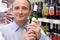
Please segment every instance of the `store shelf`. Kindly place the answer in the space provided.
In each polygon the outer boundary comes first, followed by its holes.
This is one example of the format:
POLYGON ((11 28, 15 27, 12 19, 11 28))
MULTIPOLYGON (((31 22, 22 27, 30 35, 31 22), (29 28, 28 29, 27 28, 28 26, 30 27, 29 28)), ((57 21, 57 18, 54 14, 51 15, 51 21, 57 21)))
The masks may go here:
POLYGON ((59 24, 60 26, 60 20, 49 19, 43 18, 39 18, 40 23, 41 22, 45 22, 55 24, 59 24))

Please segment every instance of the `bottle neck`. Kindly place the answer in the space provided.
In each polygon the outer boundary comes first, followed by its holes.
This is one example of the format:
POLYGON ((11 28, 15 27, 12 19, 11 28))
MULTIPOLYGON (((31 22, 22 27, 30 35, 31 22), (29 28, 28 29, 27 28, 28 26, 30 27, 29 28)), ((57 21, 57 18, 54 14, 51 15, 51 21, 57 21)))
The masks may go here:
POLYGON ((35 4, 33 10, 33 11, 37 11, 37 6, 38 8, 37 4, 35 4))

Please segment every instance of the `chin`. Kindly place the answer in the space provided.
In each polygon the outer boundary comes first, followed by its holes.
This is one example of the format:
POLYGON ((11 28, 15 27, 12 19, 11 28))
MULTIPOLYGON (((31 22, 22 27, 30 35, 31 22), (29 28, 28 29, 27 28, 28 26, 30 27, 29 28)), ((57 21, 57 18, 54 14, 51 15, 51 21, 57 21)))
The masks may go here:
POLYGON ((23 21, 27 18, 21 17, 23 18, 16 18, 17 21, 23 21))
POLYGON ((24 19, 20 19, 17 21, 24 21, 24 19))

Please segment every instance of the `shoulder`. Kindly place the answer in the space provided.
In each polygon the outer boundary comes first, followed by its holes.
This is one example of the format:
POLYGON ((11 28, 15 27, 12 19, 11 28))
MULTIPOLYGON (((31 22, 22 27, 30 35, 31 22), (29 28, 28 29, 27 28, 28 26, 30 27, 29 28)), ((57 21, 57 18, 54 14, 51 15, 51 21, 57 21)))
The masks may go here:
POLYGON ((11 25, 12 24, 9 24, 5 25, 1 27, 0 28, 0 33, 1 31, 4 38, 8 36, 8 34, 9 36, 11 32, 12 34, 11 25))
POLYGON ((4 32, 9 30, 11 27, 11 23, 0 27, 0 31, 4 32))
POLYGON ((4 40, 3 35, 2 37, 2 32, 0 32, 0 40, 4 40))

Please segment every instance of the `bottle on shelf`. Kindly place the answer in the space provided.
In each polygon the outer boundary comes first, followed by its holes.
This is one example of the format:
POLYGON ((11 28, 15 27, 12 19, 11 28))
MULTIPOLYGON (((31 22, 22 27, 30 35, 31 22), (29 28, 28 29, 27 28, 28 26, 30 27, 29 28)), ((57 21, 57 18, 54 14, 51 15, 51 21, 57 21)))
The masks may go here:
POLYGON ((59 19, 59 6, 56 6, 56 18, 54 19, 59 19))
POLYGON ((53 24, 52 36, 52 40, 53 40, 55 39, 54 35, 55 37, 54 33, 55 29, 55 24, 53 24))
POLYGON ((59 8, 58 4, 58 0, 53 0, 54 10, 54 19, 59 19, 59 13, 58 12, 59 8))
POLYGON ((58 40, 60 40, 60 25, 58 25, 58 40))
POLYGON ((45 0, 44 3, 48 3, 49 0, 45 0))
POLYGON ((51 34, 52 37, 52 40, 57 40, 58 38, 58 24, 53 24, 53 27, 51 31, 53 32, 51 32, 52 36, 51 34))
POLYGON ((56 24, 56 34, 57 32, 56 39, 58 40, 58 24, 56 24))
POLYGON ((49 17, 49 7, 46 7, 46 10, 45 15, 48 20, 49 17))
POLYGON ((38 2, 38 7, 37 12, 39 16, 39 18, 42 18, 42 14, 43 2, 41 1, 42 2, 38 2))
POLYGON ((50 6, 49 9, 49 18, 52 19, 54 18, 54 6, 50 6))
POLYGON ((51 0, 48 0, 48 5, 52 4, 51 3, 51 0))
POLYGON ((60 5, 59 7, 59 11, 58 9, 59 17, 59 21, 60 19, 60 5))
POLYGON ((48 24, 48 28, 47 32, 46 32, 48 36, 52 39, 52 31, 53 27, 52 29, 49 22, 48 24))
POLYGON ((49 6, 49 19, 54 19, 54 17, 55 11, 53 10, 55 10, 52 0, 51 0, 49 6))
POLYGON ((58 32, 58 40, 60 40, 60 31, 59 33, 60 29, 58 32))
POLYGON ((48 3, 44 4, 46 3, 43 4, 42 13, 42 18, 46 18, 46 13, 49 11, 46 10, 47 4, 48 3))
POLYGON ((58 24, 55 24, 54 36, 54 40, 57 40, 58 36, 58 24))
POLYGON ((58 0, 52 0, 53 4, 54 5, 58 5, 58 0))

